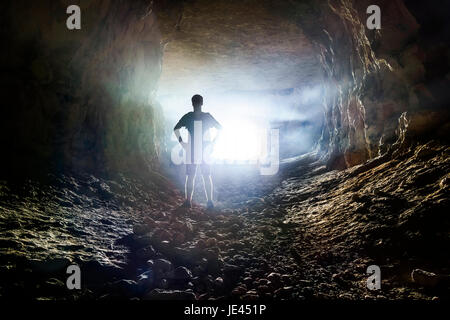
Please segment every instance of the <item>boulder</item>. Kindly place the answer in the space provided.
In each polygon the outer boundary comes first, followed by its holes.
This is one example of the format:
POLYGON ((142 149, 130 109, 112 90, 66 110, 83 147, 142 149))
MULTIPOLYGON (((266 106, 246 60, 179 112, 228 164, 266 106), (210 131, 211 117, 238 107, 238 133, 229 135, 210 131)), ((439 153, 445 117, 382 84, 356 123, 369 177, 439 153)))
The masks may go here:
POLYGON ((156 253, 156 252, 152 246, 151 245, 149 246, 137 249, 136 253, 136 257, 141 260, 146 261, 155 257, 156 253))
POLYGON ((240 298, 243 300, 245 300, 254 301, 259 299, 259 295, 257 291, 253 290, 249 290, 240 298))
POLYGON ((154 275, 152 271, 150 270, 143 273, 138 276, 137 284, 141 292, 145 292, 148 291, 149 288, 153 286, 154 282, 154 275))
POLYGON ((152 227, 150 225, 146 224, 138 224, 133 226, 133 233, 136 235, 140 236, 148 233, 152 231, 152 227))
POLYGON ((440 282, 441 278, 437 274, 420 269, 414 269, 411 274, 412 281, 417 284, 421 286, 428 287, 433 287, 437 286, 440 282))
POLYGON ((156 259, 155 261, 154 259, 153 267, 155 272, 162 272, 166 273, 172 270, 173 268, 173 264, 169 261, 165 259, 156 259))
POLYGON ((271 283, 274 288, 278 288, 280 287, 282 282, 281 279, 281 275, 279 273, 271 272, 267 277, 267 278, 271 283))
POLYGON ((192 273, 188 268, 181 266, 179 266, 174 270, 172 279, 177 280, 182 280, 187 281, 193 278, 192 273))
POLYGON ((192 290, 187 290, 183 291, 179 290, 170 290, 158 289, 154 289, 148 293, 144 298, 146 300, 196 300, 196 297, 192 290))
POLYGON ((109 293, 115 296, 120 296, 131 297, 136 296, 139 292, 139 287, 136 281, 126 279, 122 279, 112 283, 108 286, 109 288, 109 293))

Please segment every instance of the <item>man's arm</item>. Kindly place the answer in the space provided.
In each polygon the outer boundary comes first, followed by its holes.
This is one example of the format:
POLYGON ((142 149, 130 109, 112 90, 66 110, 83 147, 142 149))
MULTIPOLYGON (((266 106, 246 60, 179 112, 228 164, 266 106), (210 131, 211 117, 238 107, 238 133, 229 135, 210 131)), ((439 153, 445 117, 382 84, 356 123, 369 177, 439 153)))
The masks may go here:
POLYGON ((183 142, 180 132, 180 130, 178 129, 174 129, 174 132, 177 138, 178 142, 181 142, 179 143, 183 142))
POLYGON ((214 143, 218 138, 220 134, 221 129, 222 131, 222 127, 221 125, 212 115, 208 113, 208 115, 209 115, 212 127, 216 128, 217 130, 217 132, 212 142, 214 143))
POLYGON ((210 114, 209 113, 211 123, 213 127, 217 129, 217 130, 221 130, 222 128, 221 124, 210 114))
POLYGON ((184 126, 185 126, 185 121, 186 115, 184 115, 175 126, 174 128, 174 132, 177 138, 178 142, 182 143, 183 141, 180 133, 180 129, 184 126))

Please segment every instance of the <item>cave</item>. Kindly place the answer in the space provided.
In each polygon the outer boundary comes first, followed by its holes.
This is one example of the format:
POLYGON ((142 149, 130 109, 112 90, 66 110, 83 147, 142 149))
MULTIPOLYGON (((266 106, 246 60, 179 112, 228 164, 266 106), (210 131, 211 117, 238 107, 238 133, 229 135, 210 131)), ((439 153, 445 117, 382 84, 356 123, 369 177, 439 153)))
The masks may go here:
POLYGON ((2 163, 0 167, 0 299, 84 301, 136 300, 251 301, 330 302, 447 301, 450 297, 449 143, 450 27, 446 14, 450 8, 448 1, 367 0, 236 0, 36 1, 3 1, 0 7, 2 25, 1 130, 2 163), (207 184, 198 167, 192 200, 186 208, 185 183, 188 172, 181 144, 189 135, 183 128, 179 141, 173 130, 180 117, 192 111, 191 98, 197 93, 203 97, 203 109, 221 123, 212 153, 211 175, 214 189, 205 193, 207 184), (369 28, 370 4, 379 7, 380 28, 369 28), (68 19, 79 19, 79 28, 69 28, 68 19), (69 9, 70 4, 79 7, 79 16, 69 9))

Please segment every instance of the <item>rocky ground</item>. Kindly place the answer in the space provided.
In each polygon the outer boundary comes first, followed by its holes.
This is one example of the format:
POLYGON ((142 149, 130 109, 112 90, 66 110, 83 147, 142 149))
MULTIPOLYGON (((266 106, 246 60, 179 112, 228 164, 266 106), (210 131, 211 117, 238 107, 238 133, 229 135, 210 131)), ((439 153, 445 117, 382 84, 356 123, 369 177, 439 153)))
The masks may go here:
POLYGON ((171 190, 163 178, 144 184, 128 178, 100 179, 90 176, 50 176, 45 184, 29 181, 24 184, 12 185, 4 181, 0 183, 0 258, 1 262, 0 291, 2 298, 57 299, 71 300, 127 298, 132 299, 293 299, 310 301, 320 299, 359 300, 445 300, 449 298, 450 272, 448 212, 450 175, 449 147, 433 142, 404 149, 388 158, 377 158, 365 164, 343 171, 328 171, 315 153, 284 162, 277 177, 264 177, 251 170, 236 173, 218 172, 216 178, 218 206, 214 211, 207 211, 199 204, 188 210, 179 208, 183 197, 171 190), (82 275, 82 290, 69 291, 66 287, 66 267, 74 262, 80 266, 82 275), (368 265, 380 265, 382 281, 381 290, 371 291, 366 288, 368 265))

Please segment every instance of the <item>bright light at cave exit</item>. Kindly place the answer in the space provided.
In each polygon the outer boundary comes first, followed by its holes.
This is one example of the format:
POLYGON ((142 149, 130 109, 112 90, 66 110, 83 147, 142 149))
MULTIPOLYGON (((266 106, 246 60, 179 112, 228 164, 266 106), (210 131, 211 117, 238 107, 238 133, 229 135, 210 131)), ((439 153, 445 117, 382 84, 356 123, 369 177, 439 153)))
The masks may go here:
MULTIPOLYGON (((225 95, 204 94, 204 105, 201 111, 210 113, 223 127, 215 143, 212 155, 212 160, 217 163, 250 162, 255 163, 267 156, 267 143, 266 139, 267 135, 267 112, 264 111, 264 106, 255 98, 246 98, 239 95, 225 95)), ((192 106, 190 106, 190 100, 191 96, 167 96, 160 99, 167 121, 174 124, 186 113, 192 111, 192 106)), ((217 129, 210 129, 210 137, 206 136, 205 140, 216 137, 217 129)), ((182 129, 181 134, 184 141, 187 141, 187 130, 182 129)))
MULTIPOLYGON (((224 94, 204 93, 195 90, 191 92, 200 92, 204 98, 204 105, 201 111, 211 113, 216 120, 220 122, 223 128, 213 150, 212 156, 214 161, 223 163, 266 161, 270 147, 269 131, 270 123, 274 123, 293 120, 303 121, 308 120, 314 121, 322 111, 318 101, 320 97, 320 86, 300 88, 287 96, 280 95, 231 93, 224 94)), ((179 119, 186 113, 192 111, 191 101, 191 95, 184 94, 180 95, 168 95, 159 97, 159 101, 163 107, 166 119, 172 128, 179 119)), ((304 134, 299 136, 292 137, 298 145, 310 145, 308 133, 300 129, 297 131, 304 134)), ((187 141, 187 130, 181 130, 183 141, 187 141)), ((176 141, 175 135, 172 134, 172 141, 176 141)), ((212 138, 215 134, 215 130, 211 130, 212 138)))
MULTIPOLYGON (((223 127, 217 140, 213 150, 212 156, 214 160, 237 161, 258 161, 263 155, 264 142, 262 138, 265 136, 264 127, 258 125, 249 121, 242 121, 231 118, 224 118, 218 121, 220 121, 223 127)), ((213 135, 217 134, 215 129, 213 129, 213 135)))

